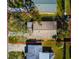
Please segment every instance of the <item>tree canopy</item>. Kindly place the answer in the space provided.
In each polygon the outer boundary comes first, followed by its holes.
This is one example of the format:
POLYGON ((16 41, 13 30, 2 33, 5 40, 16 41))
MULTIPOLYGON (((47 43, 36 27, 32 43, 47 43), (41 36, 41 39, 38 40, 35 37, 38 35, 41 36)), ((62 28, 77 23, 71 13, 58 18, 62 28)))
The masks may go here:
MULTIPOLYGON (((31 3, 24 3, 26 4, 22 6, 22 7, 27 9, 29 11, 25 12, 8 12, 8 28, 10 31, 14 31, 14 32, 18 31, 27 32, 27 22, 32 21, 30 20, 40 22, 41 18, 41 17, 37 8, 31 0, 28 0, 26 1, 31 3), (30 5, 31 5, 31 6, 30 7, 30 5), (30 8, 28 8, 28 7, 29 7, 30 8)), ((18 3, 17 6, 19 4, 23 5, 19 2, 23 2, 22 1, 18 2, 20 0, 14 1, 16 0, 12 1, 9 1, 10 6, 9 4, 10 7, 11 5, 11 8, 15 8, 16 7, 17 8, 16 3, 18 3), (15 7, 12 7, 13 5, 15 7)))

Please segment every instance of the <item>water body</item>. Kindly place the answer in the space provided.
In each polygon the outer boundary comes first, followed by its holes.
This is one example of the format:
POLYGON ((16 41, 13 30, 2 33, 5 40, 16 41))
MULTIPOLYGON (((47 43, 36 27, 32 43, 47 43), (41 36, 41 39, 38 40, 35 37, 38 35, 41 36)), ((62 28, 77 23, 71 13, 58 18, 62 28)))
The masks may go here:
MULTIPOLYGON (((37 8, 38 8, 39 12, 47 12, 51 13, 52 12, 56 12, 57 8, 56 0, 32 0, 32 1, 37 8)), ((17 12, 23 11, 18 8, 14 8, 16 9, 12 9, 12 11, 17 12)), ((23 3, 25 3, 25 0, 23 0, 23 3)), ((22 8, 21 7, 21 9, 22 9, 22 8)), ((10 10, 11 10, 11 9, 10 8, 10 10)))
POLYGON ((56 12, 57 5, 56 4, 56 0, 32 0, 40 12, 56 12))
POLYGON ((57 10, 56 5, 57 4, 35 4, 39 11, 42 12, 56 12, 56 8, 57 10))
POLYGON ((32 0, 34 3, 39 4, 55 4, 56 2, 56 0, 32 0))

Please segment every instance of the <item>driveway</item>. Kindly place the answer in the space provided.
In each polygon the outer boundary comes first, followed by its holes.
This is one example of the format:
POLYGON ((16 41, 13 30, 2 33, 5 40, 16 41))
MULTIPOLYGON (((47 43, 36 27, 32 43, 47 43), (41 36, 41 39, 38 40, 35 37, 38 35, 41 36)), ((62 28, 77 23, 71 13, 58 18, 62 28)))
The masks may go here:
POLYGON ((8 47, 8 52, 15 51, 24 51, 24 46, 25 48, 26 44, 10 44, 9 42, 8 47))

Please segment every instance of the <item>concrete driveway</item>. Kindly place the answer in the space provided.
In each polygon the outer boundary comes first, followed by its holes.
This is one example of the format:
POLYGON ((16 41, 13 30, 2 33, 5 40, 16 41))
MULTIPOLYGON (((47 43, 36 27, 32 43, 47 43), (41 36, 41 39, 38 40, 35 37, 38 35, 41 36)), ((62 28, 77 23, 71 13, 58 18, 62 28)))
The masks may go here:
POLYGON ((8 47, 8 52, 15 51, 24 51, 24 46, 25 48, 26 44, 10 44, 9 42, 8 47))

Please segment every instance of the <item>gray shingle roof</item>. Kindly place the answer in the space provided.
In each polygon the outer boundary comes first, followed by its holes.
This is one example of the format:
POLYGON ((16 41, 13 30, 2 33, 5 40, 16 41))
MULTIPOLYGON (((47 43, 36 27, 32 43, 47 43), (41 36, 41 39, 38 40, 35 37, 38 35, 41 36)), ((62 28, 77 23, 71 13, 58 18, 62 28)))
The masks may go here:
POLYGON ((33 29, 36 30, 56 30, 56 22, 54 21, 43 21, 42 20, 41 25, 36 22, 33 24, 33 29))

